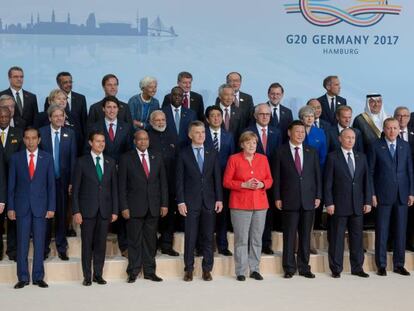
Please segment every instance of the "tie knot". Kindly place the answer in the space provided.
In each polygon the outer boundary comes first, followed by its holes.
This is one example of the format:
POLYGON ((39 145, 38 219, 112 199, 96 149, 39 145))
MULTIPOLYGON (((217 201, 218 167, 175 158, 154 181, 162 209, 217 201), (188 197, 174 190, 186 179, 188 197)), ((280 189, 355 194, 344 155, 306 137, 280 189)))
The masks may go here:
POLYGON ((180 109, 176 108, 174 109, 177 114, 179 111, 179 110, 180 109))
POLYGON ((55 131, 55 135, 59 135, 59 131, 55 131))
POLYGON ((19 96, 19 91, 17 91, 16 94, 16 96, 19 96))
POLYGON ((293 148, 296 150, 294 151, 297 151, 301 148, 298 147, 293 148))
POLYGON ((111 128, 112 127, 114 126, 114 123, 111 123, 109 124, 111 128))
POLYGON ((145 157, 145 153, 141 153, 141 157, 144 158, 145 157))
POLYGON ((218 133, 216 132, 214 132, 214 136, 217 137, 218 135, 218 133))
POLYGON ((353 154, 351 152, 347 152, 347 155, 350 156, 353 154))
POLYGON ((97 155, 96 160, 98 162, 98 164, 101 158, 98 156, 97 155))
POLYGON ((34 158, 35 154, 34 156, 34 153, 30 153, 29 157, 30 155, 30 158, 34 158))
POLYGON ((266 128, 263 128, 261 129, 263 134, 267 133, 266 132, 266 128))

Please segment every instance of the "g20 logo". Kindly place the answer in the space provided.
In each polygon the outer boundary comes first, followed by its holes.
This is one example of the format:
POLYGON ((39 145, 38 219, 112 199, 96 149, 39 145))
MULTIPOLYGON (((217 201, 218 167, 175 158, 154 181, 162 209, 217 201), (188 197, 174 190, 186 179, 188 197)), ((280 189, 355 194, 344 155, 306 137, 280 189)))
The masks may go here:
POLYGON ((310 23, 314 25, 323 27, 332 26, 342 22, 344 22, 357 27, 369 27, 375 25, 383 19, 385 15, 400 15, 402 7, 397 5, 392 5, 388 4, 388 0, 355 0, 360 3, 360 4, 347 8, 340 8, 330 3, 337 2, 339 1, 323 0, 300 0, 295 3, 284 4, 287 14, 301 14, 310 23))

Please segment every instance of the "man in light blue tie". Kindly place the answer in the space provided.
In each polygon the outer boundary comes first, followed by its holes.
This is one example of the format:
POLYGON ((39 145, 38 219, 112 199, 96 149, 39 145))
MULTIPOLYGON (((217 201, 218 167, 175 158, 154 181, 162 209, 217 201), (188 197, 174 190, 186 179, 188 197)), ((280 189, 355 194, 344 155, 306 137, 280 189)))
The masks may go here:
POLYGON ((384 276, 388 273, 386 272, 387 260, 387 244, 391 215, 393 215, 393 222, 391 230, 393 233, 393 272, 403 275, 411 274, 404 268, 405 258, 405 245, 408 207, 414 204, 414 187, 413 166, 410 147, 408 143, 399 138, 400 131, 398 119, 392 118, 387 118, 384 122, 383 129, 384 137, 379 139, 372 144, 369 153, 368 161, 370 169, 371 180, 373 191, 372 205, 377 208, 376 213, 375 236, 375 257, 377 268, 377 275, 384 276))
MULTIPOLYGON (((41 140, 39 147, 48 153, 53 156, 54 167, 56 186, 56 203, 55 226, 55 239, 58 256, 61 260, 68 261, 67 251, 68 243, 66 237, 66 219, 69 193, 71 193, 72 178, 74 171, 77 152, 76 134, 72 129, 64 127, 65 121, 65 112, 64 108, 52 103, 47 110, 49 118, 50 124, 39 129, 41 140)), ((50 247, 52 227, 53 220, 51 219, 47 223, 45 250, 44 257, 47 258, 50 252, 50 247)))

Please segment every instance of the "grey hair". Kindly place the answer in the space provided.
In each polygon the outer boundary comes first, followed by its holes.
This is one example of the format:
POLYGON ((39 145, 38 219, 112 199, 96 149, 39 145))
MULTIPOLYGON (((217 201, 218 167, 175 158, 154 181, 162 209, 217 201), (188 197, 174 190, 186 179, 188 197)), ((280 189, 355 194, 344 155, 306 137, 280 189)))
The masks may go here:
POLYGON ((150 118, 150 122, 152 122, 156 115, 161 114, 165 117, 166 117, 165 113, 161 110, 153 110, 155 111, 151 112, 150 116, 149 120, 150 118))
POLYGON ((65 116, 65 110, 64 108, 57 104, 52 104, 48 107, 47 112, 47 113, 50 118, 54 112, 57 111, 62 111, 65 116))
POLYGON ((219 86, 218 93, 220 97, 224 89, 228 89, 226 88, 232 89, 233 92, 233 88, 228 84, 227 83, 220 85, 220 88, 219 86))
POLYGON ((313 108, 309 106, 305 106, 301 108, 298 113, 298 116, 300 120, 304 120, 302 119, 307 115, 313 115, 315 118, 315 112, 313 108))
MULTIPOLYGON (((395 117, 397 113, 401 110, 407 110, 410 114, 410 111, 408 107, 404 106, 397 106, 399 107, 395 108, 394 113, 394 117, 395 117)), ((1 101, 1 96, 0 99, 1 101)))
POLYGON ((270 113, 272 113, 272 111, 270 107, 267 103, 261 103, 257 105, 254 108, 254 115, 257 115, 258 112, 261 107, 265 107, 268 111, 270 113))
POLYGON ((15 105, 15 101, 13 97, 9 95, 5 94, 3 95, 1 95, 0 98, 0 105, 2 105, 5 101, 10 100, 12 100, 15 105))
POLYGON ((156 78, 149 76, 145 76, 147 77, 142 78, 139 83, 139 88, 142 90, 152 83, 157 83, 157 82, 156 78))

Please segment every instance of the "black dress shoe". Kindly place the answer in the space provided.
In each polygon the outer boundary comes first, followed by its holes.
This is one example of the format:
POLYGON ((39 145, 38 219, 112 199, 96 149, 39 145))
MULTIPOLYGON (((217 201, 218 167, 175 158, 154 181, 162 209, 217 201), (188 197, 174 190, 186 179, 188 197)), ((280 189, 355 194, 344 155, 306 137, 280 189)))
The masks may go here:
POLYGON ((15 284, 14 289, 20 289, 30 284, 29 283, 28 281, 19 281, 15 284))
POLYGON ((83 286, 91 286, 92 284, 91 280, 89 279, 84 279, 82 283, 83 286))
POLYGON ((191 271, 185 271, 183 280, 186 282, 190 282, 193 281, 193 272, 191 271))
POLYGON ((212 276, 210 272, 208 271, 203 271, 202 274, 202 279, 205 281, 212 281, 212 276))
POLYGON ((175 256, 173 257, 179 256, 179 253, 173 249, 172 248, 170 249, 163 249, 162 248, 161 253, 164 254, 171 256, 175 256))
POLYGON ((362 270, 358 272, 352 272, 351 274, 356 276, 364 278, 368 278, 369 276, 369 274, 368 274, 362 270))
POLYGON ((77 235, 75 230, 73 229, 69 229, 66 234, 67 237, 76 237, 77 235))
POLYGON ((129 276, 128 274, 127 283, 135 283, 135 282, 137 278, 137 276, 130 274, 129 276))
POLYGON ((41 288, 47 288, 48 286, 48 284, 43 280, 39 280, 37 281, 33 281, 33 285, 36 285, 40 287, 41 288))
POLYGON ((159 277, 154 273, 155 274, 144 275, 144 279, 147 279, 155 282, 159 282, 163 281, 163 279, 159 277))
POLYGON ((411 251, 414 252, 414 245, 407 245, 406 248, 407 251, 411 251))
POLYGON ((66 252, 60 252, 59 251, 58 256, 62 261, 68 261, 69 259, 69 257, 68 257, 66 252))
POLYGON ((262 249, 262 253, 269 255, 273 255, 274 253, 274 251, 269 247, 263 247, 262 249))
POLYGON ((332 277, 335 278, 340 278, 341 276, 342 275, 338 272, 332 272, 332 277))
POLYGON ((387 274, 387 272, 385 268, 379 268, 377 271, 377 275, 382 276, 386 276, 387 274))
POLYGON ((411 274, 403 267, 395 267, 394 270, 394 272, 404 276, 408 276, 411 274))
POLYGON ((252 278, 256 280, 263 280, 263 277, 257 272, 255 271, 250 274, 250 278, 252 278))
POLYGON ((239 275, 235 278, 239 281, 245 281, 246 279, 247 278, 243 275, 239 275))
POLYGON ((8 255, 9 260, 12 261, 16 262, 17 260, 16 255, 15 255, 11 254, 13 255, 8 255))
POLYGON ((3 250, 0 250, 0 261, 3 260, 3 250))
POLYGON ((293 273, 289 272, 285 272, 284 277, 285 279, 289 279, 293 277, 293 273))
POLYGON ((108 283, 100 276, 94 276, 93 278, 93 282, 98 283, 100 285, 104 285, 108 283))
POLYGON ((315 278, 315 276, 312 272, 308 271, 308 272, 299 273, 299 275, 304 277, 307 278, 311 279, 315 278))
POLYGON ((46 253, 44 253, 44 260, 48 259, 49 255, 50 255, 50 251, 46 253))
POLYGON ((222 249, 224 250, 219 250, 218 253, 225 256, 231 256, 233 255, 231 251, 227 249, 222 249))

